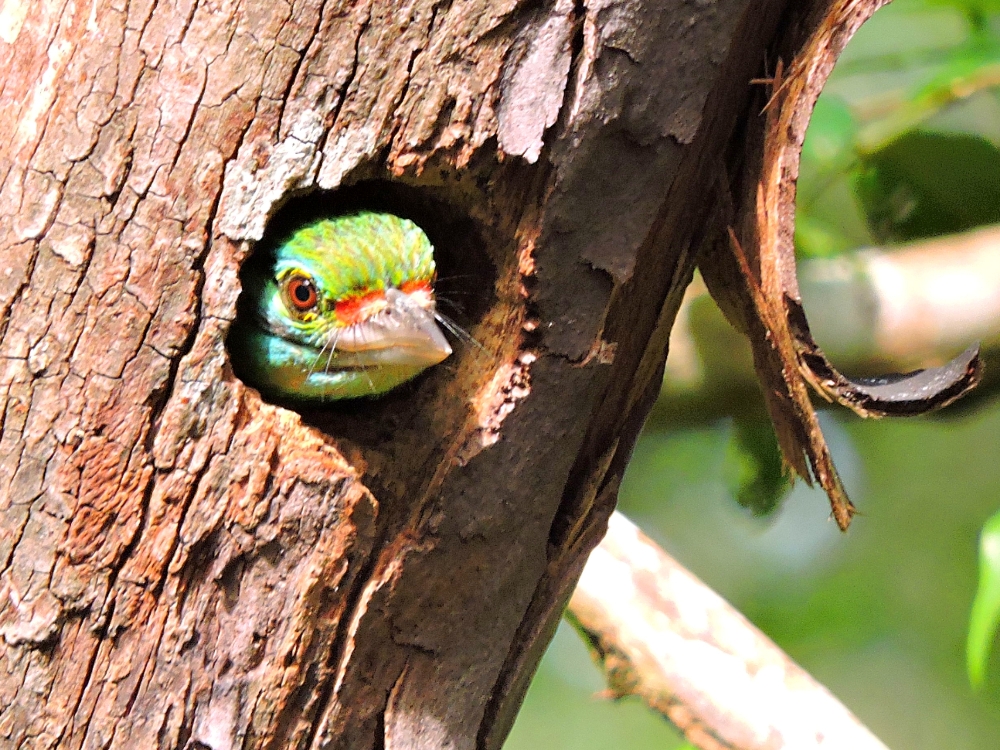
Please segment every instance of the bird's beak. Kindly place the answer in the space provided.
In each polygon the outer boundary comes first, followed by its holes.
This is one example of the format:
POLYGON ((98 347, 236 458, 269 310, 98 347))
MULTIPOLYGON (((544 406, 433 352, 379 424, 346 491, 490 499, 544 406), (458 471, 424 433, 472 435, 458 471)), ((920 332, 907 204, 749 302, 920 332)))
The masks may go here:
POLYGON ((413 366, 422 369, 440 363, 452 353, 452 349, 434 318, 433 311, 422 307, 404 293, 394 288, 386 291, 387 306, 385 310, 364 323, 357 324, 338 338, 336 348, 342 355, 351 353, 370 364, 413 366))

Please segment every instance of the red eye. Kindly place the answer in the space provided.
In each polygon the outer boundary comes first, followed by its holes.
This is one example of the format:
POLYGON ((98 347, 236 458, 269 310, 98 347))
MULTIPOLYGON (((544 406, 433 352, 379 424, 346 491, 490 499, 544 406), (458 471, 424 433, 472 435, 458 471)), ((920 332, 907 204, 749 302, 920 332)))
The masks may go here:
POLYGON ((296 310, 300 312, 306 312, 316 307, 318 299, 318 295, 315 286, 311 280, 305 277, 299 276, 293 276, 285 282, 285 287, 286 297, 291 306, 296 310))

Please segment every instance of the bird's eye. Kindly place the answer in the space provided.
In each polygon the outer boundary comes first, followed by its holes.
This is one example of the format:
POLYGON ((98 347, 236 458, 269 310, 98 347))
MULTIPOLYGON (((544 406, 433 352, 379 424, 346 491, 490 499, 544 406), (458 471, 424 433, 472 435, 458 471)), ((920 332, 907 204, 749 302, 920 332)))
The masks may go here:
POLYGON ((289 278, 283 284, 286 298, 292 308, 299 312, 308 312, 316 307, 318 300, 317 290, 312 280, 306 277, 296 275, 289 278))

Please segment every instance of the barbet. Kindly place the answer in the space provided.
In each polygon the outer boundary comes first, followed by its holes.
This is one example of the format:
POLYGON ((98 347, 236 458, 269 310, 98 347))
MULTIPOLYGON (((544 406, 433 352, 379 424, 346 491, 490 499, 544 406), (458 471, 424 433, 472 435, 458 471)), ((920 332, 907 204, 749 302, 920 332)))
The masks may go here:
POLYGON ((423 231, 413 222, 388 213, 360 212, 310 223, 294 232, 264 261, 252 259, 243 275, 245 299, 228 344, 238 374, 267 395, 306 400, 336 400, 383 394, 447 358, 453 351, 438 325, 433 286, 436 270, 432 245, 423 231))

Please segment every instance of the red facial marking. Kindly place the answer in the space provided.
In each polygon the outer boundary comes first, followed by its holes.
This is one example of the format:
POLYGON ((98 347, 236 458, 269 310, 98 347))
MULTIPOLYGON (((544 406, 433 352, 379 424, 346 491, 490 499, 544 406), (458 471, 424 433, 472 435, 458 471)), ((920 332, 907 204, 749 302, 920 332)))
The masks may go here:
POLYGON ((400 290, 405 294, 411 294, 415 292, 420 292, 431 293, 432 289, 430 282, 425 280, 411 280, 405 282, 400 286, 400 290))
MULTIPOLYGON (((356 294, 338 301, 335 306, 335 313, 339 322, 346 326, 363 322, 372 316, 385 309, 387 304, 384 290, 377 290, 369 292, 356 294)), ((432 301, 433 290, 430 282, 422 280, 410 280, 400 285, 399 290, 407 295, 426 295, 428 301, 432 301)))
POLYGON ((372 315, 385 307, 385 295, 382 289, 349 297, 336 302, 335 313, 339 321, 345 325, 351 325, 362 322, 372 315))

